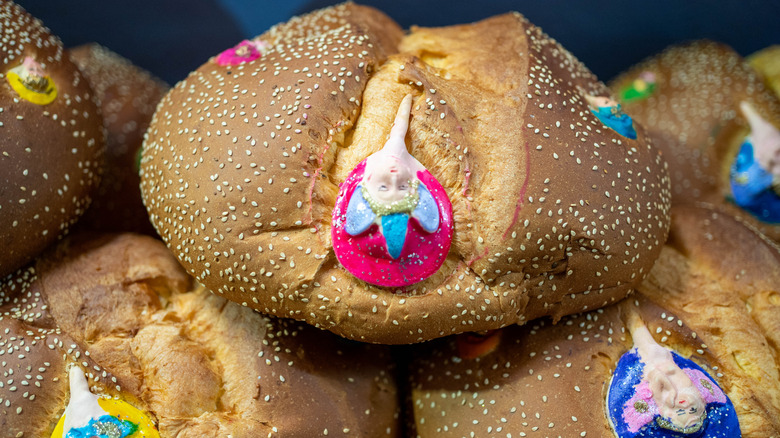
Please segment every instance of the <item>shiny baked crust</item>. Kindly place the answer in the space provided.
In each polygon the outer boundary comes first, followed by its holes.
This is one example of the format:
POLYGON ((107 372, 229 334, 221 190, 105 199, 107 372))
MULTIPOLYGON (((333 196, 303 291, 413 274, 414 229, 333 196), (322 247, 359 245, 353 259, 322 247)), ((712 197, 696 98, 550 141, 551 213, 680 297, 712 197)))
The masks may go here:
POLYGON ((258 37, 272 45, 263 58, 228 68, 210 60, 165 96, 150 127, 142 161, 142 190, 153 224, 188 272, 214 292, 268 314, 302 320, 352 339, 381 343, 411 343, 455 333, 496 328, 547 315, 563 315, 604 306, 624 297, 648 272, 667 235, 669 197, 668 180, 663 161, 637 124, 638 140, 630 140, 603 126, 588 108, 584 95, 608 95, 608 89, 568 52, 516 12, 472 24, 433 29, 412 28, 407 35, 379 11, 348 3, 293 20, 258 37), (411 153, 442 183, 453 205, 455 233, 449 256, 439 271, 420 283, 399 289, 378 288, 356 279, 338 264, 330 239, 331 215, 339 187, 350 170, 384 143, 399 102, 407 92, 415 95, 407 140, 411 153))
POLYGON ((86 370, 94 393, 120 397, 149 413, 158 425, 161 437, 271 436, 398 436, 399 401, 389 348, 351 342, 296 321, 269 318, 210 293, 193 283, 162 243, 153 238, 130 234, 91 237, 80 235, 67 239, 59 249, 3 284, 0 293, 4 303, 0 310, 0 337, 3 380, 0 390, 3 408, 0 412, 3 436, 49 437, 69 398, 66 366, 77 364, 86 370))
POLYGON ((724 44, 705 39, 672 46, 630 68, 608 83, 615 96, 644 72, 652 72, 656 79, 655 90, 647 98, 621 102, 624 109, 645 127, 655 146, 661 151, 668 162, 672 188, 673 205, 700 202, 720 204, 734 215, 739 215, 776 241, 780 241, 780 228, 776 224, 761 222, 729 200, 731 194, 729 171, 743 141, 750 132, 750 127, 740 107, 741 102, 747 102, 770 123, 780 127, 780 102, 757 73, 736 51, 724 44))
POLYGON ((91 206, 79 223, 79 229, 106 232, 136 232, 156 236, 155 230, 150 223, 140 195, 138 168, 143 139, 157 105, 170 87, 162 81, 118 54, 96 43, 91 43, 69 49, 68 55, 90 84, 99 102, 106 134, 105 162, 102 180, 91 206))
POLYGON ((0 41, 0 140, 0 227, 3 231, 0 236, 0 278, 22 267, 68 231, 88 207, 100 181, 104 143, 102 121, 94 93, 87 82, 65 53, 61 41, 40 22, 11 0, 0 3, 3 37, 0 41), (37 104, 20 95, 12 86, 12 70, 19 68, 27 57, 41 65, 50 83, 56 87, 56 97, 49 103, 37 104))
POLYGON ((551 436, 614 436, 607 419, 605 397, 618 359, 634 345, 626 325, 633 314, 642 318, 657 342, 698 363, 707 370, 734 403, 743 437, 777 436, 780 431, 780 368, 777 361, 780 327, 780 247, 730 215, 705 206, 674 208, 670 240, 648 277, 628 299, 599 310, 568 317, 553 325, 545 318, 524 326, 507 328, 499 332, 500 340, 496 350, 477 358, 465 358, 459 353, 457 336, 422 345, 410 368, 411 422, 418 436, 485 436, 520 436, 541 433, 551 436))

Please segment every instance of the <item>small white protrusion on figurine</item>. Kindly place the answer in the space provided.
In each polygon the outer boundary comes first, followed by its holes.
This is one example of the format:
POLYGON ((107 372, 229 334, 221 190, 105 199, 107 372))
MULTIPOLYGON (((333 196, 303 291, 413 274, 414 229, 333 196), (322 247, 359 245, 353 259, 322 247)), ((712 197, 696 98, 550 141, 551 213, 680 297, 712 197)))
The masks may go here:
POLYGON ((750 137, 753 147, 753 154, 760 167, 772 174, 776 181, 780 180, 780 130, 766 120, 746 101, 740 102, 740 108, 748 123, 751 129, 750 137))
POLYGON ((89 389, 89 385, 82 369, 78 365, 73 365, 69 372, 70 399, 64 414, 65 417, 64 422, 63 437, 72 429, 77 429, 87 426, 91 419, 97 420, 102 416, 107 415, 107 413, 98 403, 99 397, 92 393, 89 389))
POLYGON ((688 428, 701 421, 705 411, 706 403, 699 391, 686 373, 676 364, 670 351, 657 343, 639 317, 634 315, 628 325, 632 337, 639 356, 644 364, 644 375, 643 379, 647 381, 660 414, 680 428, 688 428))

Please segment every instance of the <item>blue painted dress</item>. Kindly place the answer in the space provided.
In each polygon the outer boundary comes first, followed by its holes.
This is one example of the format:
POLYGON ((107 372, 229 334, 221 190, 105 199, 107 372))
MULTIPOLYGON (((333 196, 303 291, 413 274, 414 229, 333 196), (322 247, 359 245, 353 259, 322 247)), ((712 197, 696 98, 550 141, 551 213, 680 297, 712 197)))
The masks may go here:
POLYGON ((604 125, 625 137, 631 139, 637 139, 637 134, 631 117, 624 113, 620 105, 619 104, 615 106, 607 106, 599 107, 596 109, 591 109, 591 111, 604 125))
POLYGON ((697 364, 671 351, 674 362, 687 374, 706 402, 706 415, 702 427, 695 431, 688 433, 674 431, 662 426, 664 420, 659 413, 648 385, 643 379, 644 365, 636 349, 632 349, 621 357, 614 372, 607 398, 608 416, 618 438, 680 437, 695 438, 727 438, 740 437, 741 433, 736 412, 732 403, 713 379, 697 364))
POLYGON ((754 148, 750 137, 742 144, 730 171, 730 184, 734 203, 762 221, 768 223, 780 223, 780 196, 774 184, 774 176, 761 166, 755 159, 754 148))
POLYGON ((69 430, 64 438, 124 438, 134 434, 139 427, 135 424, 126 420, 121 420, 110 415, 104 415, 97 419, 91 419, 87 425, 79 428, 69 430))

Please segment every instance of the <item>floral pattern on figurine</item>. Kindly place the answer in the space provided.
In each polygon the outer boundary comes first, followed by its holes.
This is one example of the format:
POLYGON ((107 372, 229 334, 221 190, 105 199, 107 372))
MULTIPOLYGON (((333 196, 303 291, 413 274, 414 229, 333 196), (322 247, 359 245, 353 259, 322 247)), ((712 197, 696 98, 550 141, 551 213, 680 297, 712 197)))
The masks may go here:
POLYGON ((387 287, 403 287, 419 282, 436 272, 446 259, 452 239, 452 207, 445 190, 423 165, 407 151, 404 138, 408 129, 413 96, 407 95, 400 105, 388 140, 382 149, 359 163, 341 186, 333 213, 332 234, 334 250, 339 261, 352 275, 371 284, 387 287))
POLYGON ((764 119, 747 102, 742 102, 740 108, 751 128, 751 132, 742 144, 735 159, 730 168, 730 183, 733 202, 760 220, 769 223, 780 223, 780 131, 764 119))
POLYGON ((631 117, 624 113, 619 103, 609 97, 586 95, 586 99, 590 107, 590 111, 606 126, 624 137, 631 139, 637 139, 637 134, 631 117))
POLYGON ((607 408, 609 420, 618 438, 661 437, 687 437, 708 438, 741 436, 738 419, 733 405, 720 387, 699 365, 656 343, 646 326, 636 317, 631 323, 629 329, 634 340, 634 348, 621 357, 614 372, 607 396, 607 408))

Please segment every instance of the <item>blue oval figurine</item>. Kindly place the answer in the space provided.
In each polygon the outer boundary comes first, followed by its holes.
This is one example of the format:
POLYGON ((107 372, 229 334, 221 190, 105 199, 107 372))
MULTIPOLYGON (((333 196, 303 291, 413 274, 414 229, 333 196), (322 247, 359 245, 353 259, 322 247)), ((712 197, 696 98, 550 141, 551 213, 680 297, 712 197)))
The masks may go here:
POLYGON ((751 132, 742 144, 736 157, 730 168, 730 184, 733 200, 737 205, 750 213, 761 221, 769 223, 780 223, 780 131, 762 118, 748 103, 742 102, 741 109, 751 127, 751 132))
POLYGON ((738 419, 732 403, 713 379, 697 364, 657 344, 645 326, 636 318, 630 328, 635 348, 623 355, 616 366, 607 397, 607 407, 609 420, 618 438, 663 437, 729 438, 741 436, 738 419))

